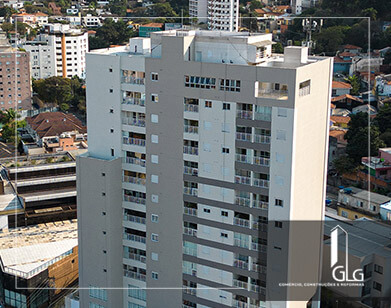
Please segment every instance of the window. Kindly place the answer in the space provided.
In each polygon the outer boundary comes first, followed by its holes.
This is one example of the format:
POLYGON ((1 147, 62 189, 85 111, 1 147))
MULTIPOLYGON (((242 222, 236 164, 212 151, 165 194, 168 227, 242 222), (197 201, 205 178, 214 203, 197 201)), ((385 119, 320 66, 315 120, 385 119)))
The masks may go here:
POLYGON ((89 289, 89 296, 92 298, 96 298, 103 301, 107 301, 107 290, 101 288, 90 286, 89 289))
POLYGON ((374 270, 376 273, 383 274, 383 267, 379 265, 375 264, 374 265, 374 270))
POLYGON ((105 250, 103 250, 103 253, 106 254, 108 252, 105 250))
POLYGON ((158 280, 158 273, 156 272, 152 272, 152 279, 157 280, 158 280))
POLYGON ((302 82, 299 84, 299 96, 305 96, 310 94, 310 85, 311 81, 309 80, 302 82))
POLYGON ((110 133, 114 133, 114 129, 110 129, 110 133))
POLYGON ((114 156, 114 149, 111 149, 111 156, 114 156))
POLYGON ((159 182, 159 178, 158 175, 151 175, 151 182, 154 183, 158 183, 159 182))
POLYGON ((278 250, 282 250, 282 248, 278 246, 274 246, 274 249, 278 250))
POLYGON ((151 155, 151 162, 155 164, 158 164, 158 157, 159 159, 158 155, 151 155))
POLYGON ((152 252, 151 255, 151 259, 154 261, 158 261, 158 253, 156 253, 152 252))
POLYGON ((151 80, 154 81, 158 81, 158 73, 156 73, 152 72, 151 75, 151 80))
POLYGON ((222 123, 222 132, 228 132, 229 134, 230 130, 230 125, 227 123, 222 123))
POLYGON ((227 154, 229 154, 229 148, 223 147, 222 149, 222 153, 227 154))
POLYGON ((275 221, 275 227, 278 228, 282 228, 282 222, 280 221, 275 221))
POLYGON ((184 77, 185 87, 197 88, 206 89, 215 89, 216 87, 216 80, 215 78, 207 77, 191 76, 185 75, 184 77))
POLYGON ((102 192, 102 196, 106 196, 105 192, 102 192))
POLYGON ((106 235, 106 231, 102 231, 103 235, 106 235))
POLYGON ((154 123, 158 123, 158 115, 154 114, 151 114, 151 122, 154 123))
POLYGON ((109 72, 112 73, 113 71, 113 69, 111 68, 109 68, 109 72))
POLYGON ((239 92, 240 92, 240 80, 221 79, 220 79, 220 90, 224 91, 239 92))
POLYGON ((377 291, 381 292, 382 288, 382 285, 379 283, 375 281, 373 283, 373 289, 377 290, 377 291))
POLYGON ((228 238, 228 234, 223 232, 221 232, 221 237, 226 238, 228 238))
POLYGON ((152 194, 151 197, 151 201, 154 203, 158 203, 159 202, 159 198, 158 195, 156 195, 152 194))
POLYGON ((275 199, 275 205, 278 206, 283 207, 283 200, 279 199, 275 199))
POLYGON ((158 103, 158 95, 156 94, 151 94, 151 101, 155 103, 158 103))
POLYGON ((114 113, 114 110, 112 109, 110 109, 110 113, 114 113))
POLYGON ((227 211, 223 211, 222 209, 221 214, 221 216, 226 217, 228 217, 228 212, 227 211))
POLYGON ((152 233, 151 236, 151 240, 154 242, 158 242, 158 234, 152 233))
POLYGON ((102 173, 102 176, 105 176, 105 173, 102 173))
POLYGON ((109 89, 109 93, 113 93, 113 89, 109 89))
POLYGON ((106 214, 106 212, 102 212, 102 216, 105 216, 106 214))
POLYGON ((205 213, 209 213, 212 211, 208 208, 204 208, 203 210, 205 213))
POLYGON ((128 285, 128 295, 129 297, 137 299, 142 301, 146 301, 146 290, 144 289, 140 289, 139 287, 132 285, 128 285))
POLYGON ((106 308, 104 306, 91 302, 89 302, 89 308, 106 308))
POLYGON ((223 103, 223 110, 230 110, 230 104, 228 103, 223 103))
POLYGON ((376 212, 376 208, 377 210, 376 206, 373 205, 372 207, 372 211, 376 212))
POLYGON ((205 108, 212 108, 212 102, 210 101, 205 101, 205 108))
POLYGON ((157 135, 153 135, 152 133, 151 137, 151 141, 152 143, 156 143, 157 145, 159 138, 159 136, 157 135))
POLYGON ((211 152, 211 145, 208 143, 204 143, 203 146, 203 150, 207 152, 211 152))
POLYGON ((276 139, 279 140, 286 140, 286 132, 283 130, 277 130, 277 134, 276 139))
POLYGON ((151 221, 155 223, 159 222, 158 221, 158 215, 154 214, 152 214, 151 217, 151 221))

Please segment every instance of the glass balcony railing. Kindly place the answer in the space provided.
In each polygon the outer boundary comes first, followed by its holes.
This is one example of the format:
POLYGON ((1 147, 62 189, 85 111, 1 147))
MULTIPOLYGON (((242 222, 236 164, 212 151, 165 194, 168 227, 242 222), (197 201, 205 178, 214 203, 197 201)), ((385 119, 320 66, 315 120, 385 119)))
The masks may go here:
POLYGON ((140 98, 128 97, 124 97, 122 103, 125 104, 141 106, 145 106, 145 98, 140 98))
POLYGON ((235 175, 235 183, 240 184, 252 185, 251 184, 251 179, 252 178, 243 176, 235 175))
POLYGON ((235 197, 235 204, 238 205, 243 206, 250 207, 251 201, 249 198, 237 197, 235 197))
POLYGON ((199 169, 195 168, 184 166, 184 174, 192 175, 194 176, 198 176, 198 170, 199 169))
POLYGON ((184 207, 184 214, 186 214, 192 216, 197 216, 197 209, 193 208, 184 207))
POLYGON ((132 138, 128 137, 123 137, 123 144, 133 145, 138 146, 145 147, 145 139, 132 138))
POLYGON ((190 104, 185 104, 184 106, 184 110, 188 112, 199 112, 199 107, 198 105, 190 104))
POLYGON ((249 133, 236 132, 236 140, 251 142, 252 140, 252 135, 253 134, 249 133))
POLYGON ((134 126, 141 127, 145 127, 145 119, 139 119, 123 117, 122 120, 122 124, 134 126))
POLYGON ((122 76, 122 80, 121 78, 122 83, 132 84, 143 85, 144 85, 145 81, 145 78, 140 78, 129 76, 122 76))
POLYGON ((264 188, 268 188, 269 186, 269 181, 267 180, 260 179, 256 179, 254 178, 252 182, 253 182, 253 186, 261 187, 264 188))
POLYGON ((133 157, 124 157, 124 163, 138 165, 142 167, 145 167, 146 165, 146 161, 142 159, 133 157))
POLYGON ((269 136, 263 135, 259 135, 255 134, 254 137, 254 141, 255 143, 259 143, 270 144, 271 137, 269 136))
POLYGON ((237 118, 248 119, 250 119, 251 120, 253 116, 253 112, 251 111, 241 110, 237 110, 237 114, 236 112, 237 118))
POLYGON ((243 260, 234 259, 233 266, 239 268, 247 270, 249 269, 249 266, 248 262, 242 261, 243 260))
POLYGON ((131 183, 133 184, 145 186, 146 184, 146 180, 145 178, 141 178, 130 176, 124 176, 123 179, 124 182, 131 183))
POLYGON ((259 157, 253 157, 253 164, 255 164, 263 166, 269 166, 270 164, 270 160, 269 158, 259 157))
POLYGON ((197 231, 196 229, 188 228, 189 227, 184 227, 184 234, 192 236, 197 237, 197 231))
POLYGON ((132 196, 124 195, 124 201, 131 202, 139 204, 141 204, 145 205, 146 201, 146 199, 138 197, 132 196))
POLYGON ((136 223, 145 225, 146 223, 146 219, 143 217, 136 216, 132 215, 125 214, 124 217, 124 221, 127 221, 136 223))
POLYGON ((236 154, 236 156, 235 157, 237 162, 252 164, 252 160, 251 156, 246 155, 242 154, 236 154))
POLYGON ((184 187, 183 191, 185 195, 186 194, 187 195, 198 196, 198 189, 196 188, 184 187))
POLYGON ((146 281, 146 275, 142 274, 127 270, 124 270, 124 276, 130 278, 142 281, 146 281))
POLYGON ((198 134, 198 126, 184 125, 184 132, 187 133, 194 134, 198 134))
POLYGON ((249 220, 243 219, 242 218, 234 217, 233 222, 233 224, 238 226, 248 228, 250 227, 250 223, 249 220))
POLYGON ((194 155, 198 155, 198 148, 196 147, 188 146, 184 146, 183 150, 184 154, 194 155))
POLYGON ((138 235, 124 233, 123 237, 126 241, 127 240, 140 243, 145 244, 146 242, 146 238, 138 235))

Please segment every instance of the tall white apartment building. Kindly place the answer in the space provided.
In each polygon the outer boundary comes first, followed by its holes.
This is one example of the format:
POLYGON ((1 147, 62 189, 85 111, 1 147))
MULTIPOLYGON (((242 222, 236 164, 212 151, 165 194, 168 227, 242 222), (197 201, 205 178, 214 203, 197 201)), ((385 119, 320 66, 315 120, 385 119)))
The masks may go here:
POLYGON ((323 57, 308 57, 306 47, 286 47, 283 55, 271 55, 271 34, 253 35, 231 32, 174 30, 152 33, 150 38, 132 38, 128 46, 95 51, 87 55, 87 105, 89 152, 77 159, 78 218, 79 228, 79 278, 81 307, 175 308, 240 307, 304 307, 316 290, 311 288, 296 298, 291 297, 297 290, 280 288, 278 282, 319 281, 322 231, 318 222, 313 229, 289 225, 289 221, 321 221, 323 217, 327 155, 329 105, 331 90, 332 59, 323 57))
POLYGON ((298 15, 302 14, 303 11, 312 7, 316 6, 318 2, 318 0, 291 0, 291 3, 292 13, 298 15))
POLYGON ((239 31, 239 0, 189 0, 189 13, 190 17, 198 18, 198 22, 202 22, 207 23, 208 29, 212 30, 227 31, 239 31))
POLYGON ((60 24, 51 24, 45 26, 45 33, 38 35, 35 41, 29 41, 24 43, 22 47, 30 52, 30 57, 32 72, 32 77, 39 79, 54 76, 58 76, 70 78, 75 75, 81 78, 85 78, 85 56, 88 51, 88 33, 80 29, 72 28, 68 25, 60 24))

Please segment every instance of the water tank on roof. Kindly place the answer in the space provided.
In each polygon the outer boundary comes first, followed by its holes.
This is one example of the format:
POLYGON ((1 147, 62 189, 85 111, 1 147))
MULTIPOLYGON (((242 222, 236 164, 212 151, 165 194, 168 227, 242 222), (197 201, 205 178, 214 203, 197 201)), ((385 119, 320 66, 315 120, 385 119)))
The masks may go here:
POLYGON ((348 194, 352 193, 352 189, 350 188, 345 188, 344 191, 347 195, 348 194))

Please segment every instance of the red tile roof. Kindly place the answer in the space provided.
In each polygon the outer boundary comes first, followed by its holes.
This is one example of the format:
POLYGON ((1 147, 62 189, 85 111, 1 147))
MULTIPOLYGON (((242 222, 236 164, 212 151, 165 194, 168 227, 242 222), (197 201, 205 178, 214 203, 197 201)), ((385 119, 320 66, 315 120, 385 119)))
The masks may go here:
POLYGON ((82 123, 75 115, 71 114, 66 114, 62 112, 47 112, 45 113, 41 113, 35 116, 26 118, 26 121, 30 126, 38 135, 40 138, 52 136, 59 136, 61 133, 73 131, 77 131, 80 133, 86 133, 87 129, 82 123))
POLYGON ((340 101, 345 99, 349 99, 360 102, 361 103, 364 101, 359 98, 354 96, 353 96, 349 94, 343 94, 345 95, 341 95, 337 97, 332 98, 332 100, 330 101, 335 102, 340 101))
POLYGON ((345 49, 355 49, 359 50, 363 49, 361 47, 349 44, 345 45, 342 47, 345 49))
POLYGON ((329 132, 329 136, 337 138, 337 137, 342 136, 346 134, 346 131, 342 130, 330 130, 329 132))
POLYGON ((352 88, 350 84, 344 82, 336 81, 332 81, 332 88, 335 89, 350 89, 352 88))
POLYGON ((344 52, 337 54, 341 57, 353 57, 356 55, 353 53, 347 52, 344 52))
POLYGON ((266 14, 266 11, 262 9, 255 9, 254 11, 258 14, 266 14))
POLYGON ((336 105, 331 103, 330 106, 331 109, 336 109, 336 105))
POLYGON ((141 27, 156 27, 160 28, 163 27, 163 23, 149 23, 147 24, 141 25, 141 27))
POLYGON ((348 124, 350 122, 351 118, 347 116, 330 116, 330 120, 335 123, 348 124))

